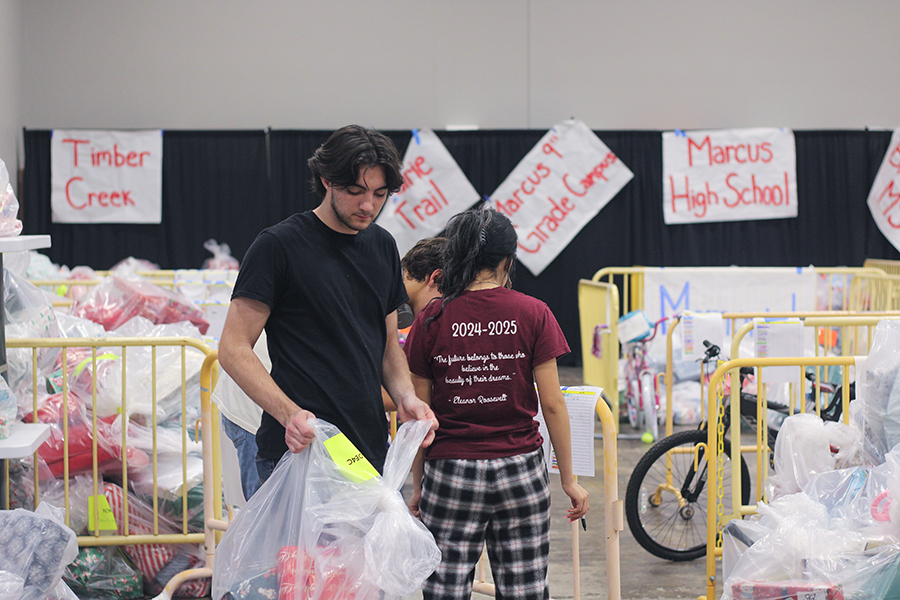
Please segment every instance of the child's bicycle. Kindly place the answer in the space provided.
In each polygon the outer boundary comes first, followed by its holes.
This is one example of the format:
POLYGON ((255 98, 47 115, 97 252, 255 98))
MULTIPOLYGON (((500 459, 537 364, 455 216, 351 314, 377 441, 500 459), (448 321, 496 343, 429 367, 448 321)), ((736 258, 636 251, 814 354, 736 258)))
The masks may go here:
POLYGON ((626 382, 624 393, 624 405, 629 423, 633 429, 645 432, 642 439, 649 434, 652 438, 651 442, 659 439, 659 426, 661 414, 659 410, 659 392, 655 372, 651 369, 648 354, 648 345, 655 337, 659 327, 667 318, 662 319, 651 324, 642 311, 634 311, 625 315, 619 319, 620 339, 626 340, 623 344, 623 353, 627 359, 624 371, 626 382))
MULTIPOLYGON (((707 461, 708 421, 703 421, 697 429, 678 432, 662 439, 652 446, 636 465, 627 484, 624 507, 629 527, 636 541, 654 556, 673 561, 690 561, 705 555, 707 543, 707 461)), ((726 394, 724 400, 722 451, 724 455, 723 484, 723 505, 731 505, 731 442, 726 436, 730 428, 730 394, 726 394)), ((824 393, 833 394, 833 399, 821 413, 824 420, 838 420, 841 391, 839 386, 821 383, 818 388, 824 393)), ((742 419, 755 428, 757 413, 757 395, 740 392, 740 411, 742 419)), ((749 504, 751 491, 750 471, 742 456, 740 467, 742 505, 749 504)), ((703 341, 708 350, 702 360, 704 364, 716 361, 720 353, 718 347, 703 341)), ((786 405, 768 401, 767 409, 786 415, 790 412, 786 405)), ((773 452, 778 430, 768 427, 768 446, 773 452)), ((745 367, 740 370, 741 387, 746 377, 753 375, 753 368, 745 367)))

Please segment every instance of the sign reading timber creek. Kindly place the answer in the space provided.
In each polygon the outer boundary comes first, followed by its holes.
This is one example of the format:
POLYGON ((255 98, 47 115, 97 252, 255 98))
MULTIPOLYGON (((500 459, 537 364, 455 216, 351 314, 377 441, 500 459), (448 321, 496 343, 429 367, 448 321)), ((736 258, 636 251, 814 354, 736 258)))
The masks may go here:
POLYGON ((676 131, 663 133, 663 210, 665 224, 755 220, 796 217, 798 213, 794 132, 786 129, 759 128, 712 131, 676 131))
POLYGON ((496 209, 510 217, 518 233, 518 260, 537 277, 578 233, 633 177, 632 173, 606 145, 581 121, 569 120, 549 130, 491 196, 491 202, 496 209))
POLYGON ((436 134, 430 129, 414 130, 403 160, 403 183, 400 191, 389 199, 376 220, 378 224, 391 233, 397 242, 399 252, 402 257, 418 240, 436 235, 442 230, 451 217, 478 202, 479 195, 436 134))
POLYGON ((162 169, 162 131, 57 130, 51 133, 51 206, 53 223, 161 223, 162 207, 161 195, 162 169))

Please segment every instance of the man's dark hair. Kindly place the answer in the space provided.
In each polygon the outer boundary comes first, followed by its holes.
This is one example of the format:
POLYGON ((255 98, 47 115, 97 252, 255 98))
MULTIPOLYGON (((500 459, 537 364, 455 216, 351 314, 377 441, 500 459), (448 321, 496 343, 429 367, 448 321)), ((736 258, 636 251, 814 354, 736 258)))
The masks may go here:
POLYGON ((405 255, 401 261, 401 266, 412 279, 421 282, 426 282, 434 271, 443 268, 443 253, 447 243, 446 238, 436 237, 419 240, 405 255))
POLYGON ((312 173, 311 183, 314 191, 321 197, 325 196, 326 190, 321 180, 324 179, 339 188, 347 188, 357 183, 361 167, 383 167, 387 187, 390 193, 396 193, 402 186, 402 161, 394 143, 381 132, 356 125, 348 125, 334 132, 314 153, 308 161, 308 165, 312 173))

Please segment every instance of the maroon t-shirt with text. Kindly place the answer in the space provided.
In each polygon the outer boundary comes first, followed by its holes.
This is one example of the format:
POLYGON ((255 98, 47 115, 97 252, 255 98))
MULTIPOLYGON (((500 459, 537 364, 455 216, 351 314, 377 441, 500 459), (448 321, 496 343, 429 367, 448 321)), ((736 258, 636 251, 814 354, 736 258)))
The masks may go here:
POLYGON ((538 398, 534 386, 533 367, 569 352, 569 347, 555 318, 544 302, 504 287, 484 290, 468 291, 445 305, 443 314, 426 326, 424 321, 440 312, 441 300, 432 301, 417 317, 407 337, 405 345, 411 372, 433 381, 431 405, 440 423, 434 442, 425 451, 425 459, 482 459, 512 456, 540 449, 542 440, 535 417, 538 411, 538 398))

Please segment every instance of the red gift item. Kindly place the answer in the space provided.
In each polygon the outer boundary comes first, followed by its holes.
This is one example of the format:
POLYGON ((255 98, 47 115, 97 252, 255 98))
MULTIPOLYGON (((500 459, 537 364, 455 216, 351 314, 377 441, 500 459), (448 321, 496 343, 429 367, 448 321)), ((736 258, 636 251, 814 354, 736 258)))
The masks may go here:
MULTIPOLYGON (((52 474, 57 477, 64 475, 64 455, 68 445, 69 475, 90 472, 93 467, 93 445, 94 439, 93 424, 85 408, 87 403, 73 391, 68 391, 66 406, 67 408, 68 438, 64 437, 63 420, 63 393, 58 393, 50 396, 43 401, 36 414, 37 422, 51 424, 51 436, 38 448, 38 454, 46 463, 52 474)), ((140 449, 129 447, 122 453, 121 437, 111 432, 109 425, 117 417, 113 416, 97 420, 97 455, 98 469, 101 474, 120 474, 122 470, 121 460, 124 454, 130 472, 147 467, 150 462, 150 457, 140 449)), ((24 422, 31 423, 36 415, 29 413, 22 418, 24 422)))
POLYGON ((346 569, 335 564, 341 562, 337 549, 322 549, 314 559, 304 549, 293 546, 285 546, 278 553, 276 567, 278 582, 278 600, 364 600, 371 596, 361 593, 362 581, 349 581, 346 569))
POLYGON ((732 585, 732 592, 733 600, 844 600, 843 592, 840 585, 828 583, 817 583, 802 581, 759 582, 738 581, 732 585))
POLYGON ((188 321, 197 326, 201 334, 206 334, 210 324, 205 318, 204 313, 185 298, 171 291, 143 280, 133 280, 110 275, 83 297, 71 308, 70 313, 103 325, 107 331, 114 330, 135 316, 141 316, 156 324, 165 324, 188 321))

